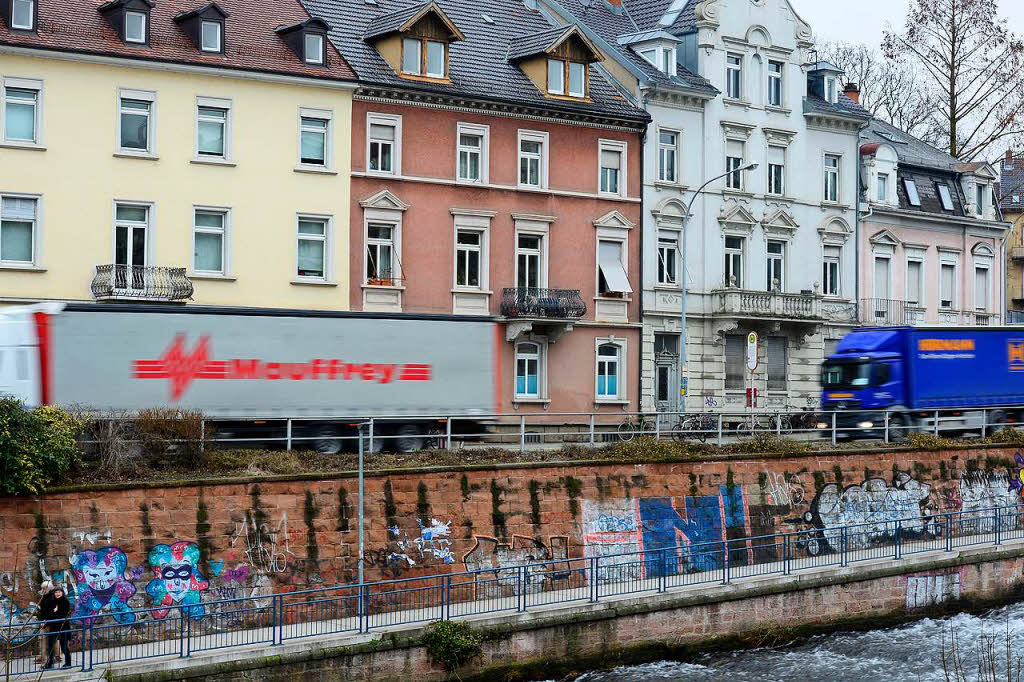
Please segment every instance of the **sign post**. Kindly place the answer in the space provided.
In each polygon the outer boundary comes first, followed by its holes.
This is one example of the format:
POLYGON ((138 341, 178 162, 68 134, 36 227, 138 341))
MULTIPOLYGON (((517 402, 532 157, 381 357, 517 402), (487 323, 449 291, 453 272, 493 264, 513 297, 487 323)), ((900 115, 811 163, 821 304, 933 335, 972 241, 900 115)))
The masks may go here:
MULTIPOLYGON (((754 374, 758 366, 758 358, 759 338, 756 332, 751 331, 747 336, 746 357, 746 366, 748 370, 747 406, 750 410, 752 415, 753 408, 756 407, 756 390, 754 387, 754 374)), ((751 415, 751 434, 753 431, 753 418, 751 415)))

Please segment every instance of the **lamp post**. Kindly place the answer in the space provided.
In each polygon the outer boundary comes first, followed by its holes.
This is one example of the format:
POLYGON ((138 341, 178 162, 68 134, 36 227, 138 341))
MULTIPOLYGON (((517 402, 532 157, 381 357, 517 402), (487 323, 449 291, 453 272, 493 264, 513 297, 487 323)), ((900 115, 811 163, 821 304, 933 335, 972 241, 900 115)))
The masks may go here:
POLYGON ((686 338, 687 326, 686 322, 687 302, 686 245, 687 233, 686 228, 693 204, 704 189, 712 183, 733 174, 755 169, 760 165, 756 162, 750 162, 735 169, 711 178, 702 184, 694 193, 687 205, 682 222, 682 234, 681 239, 677 241, 677 250, 680 256, 681 312, 681 318, 679 348, 679 413, 685 413, 685 395, 686 391, 684 387, 686 364, 686 338))

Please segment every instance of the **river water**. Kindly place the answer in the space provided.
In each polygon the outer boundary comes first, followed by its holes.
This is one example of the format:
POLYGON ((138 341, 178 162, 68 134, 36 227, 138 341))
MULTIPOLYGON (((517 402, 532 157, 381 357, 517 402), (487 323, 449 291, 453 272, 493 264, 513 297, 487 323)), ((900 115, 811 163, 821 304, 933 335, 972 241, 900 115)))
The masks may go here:
POLYGON ((727 654, 717 654, 686 663, 668 661, 583 674, 575 682, 650 682, 666 680, 680 680, 686 682, 945 682, 993 682, 1017 681, 1017 663, 1011 663, 1015 675, 1006 677, 1006 647, 1008 626, 1011 657, 1024 656, 1024 602, 978 615, 962 614, 942 619, 926 619, 895 628, 863 632, 848 632, 816 637, 788 647, 739 651, 727 654), (964 676, 947 678, 942 661, 944 643, 948 653, 951 629, 956 635, 964 662, 964 676), (993 677, 978 674, 979 643, 990 637, 996 651, 997 675, 993 677))

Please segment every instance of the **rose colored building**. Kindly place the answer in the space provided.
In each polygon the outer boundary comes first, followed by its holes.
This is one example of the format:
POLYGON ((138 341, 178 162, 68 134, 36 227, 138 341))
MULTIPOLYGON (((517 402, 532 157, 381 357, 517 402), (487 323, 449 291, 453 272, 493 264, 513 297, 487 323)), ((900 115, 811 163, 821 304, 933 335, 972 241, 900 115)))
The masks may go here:
POLYGON ((352 110, 351 305, 352 310, 494 318, 496 391, 493 404, 480 407, 504 413, 609 412, 609 421, 639 407, 640 284, 641 149, 648 116, 604 77, 598 52, 576 27, 552 27, 544 16, 519 3, 499 1, 410 3, 393 0, 308 0, 331 24, 330 36, 362 81, 352 110))
POLYGON ((860 229, 860 322, 883 325, 999 325, 1005 306, 1004 246, 1010 223, 1004 221, 993 195, 996 170, 988 163, 960 164, 955 158, 877 119, 864 133, 867 143, 861 146, 862 187, 870 212, 862 218, 860 229))

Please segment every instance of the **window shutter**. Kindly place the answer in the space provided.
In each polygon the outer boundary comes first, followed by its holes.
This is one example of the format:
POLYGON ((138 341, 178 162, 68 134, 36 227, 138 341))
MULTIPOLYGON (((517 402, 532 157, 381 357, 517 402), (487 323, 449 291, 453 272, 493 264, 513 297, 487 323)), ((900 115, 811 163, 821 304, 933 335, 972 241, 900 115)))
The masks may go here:
POLYGON ((387 125, 371 124, 370 129, 370 137, 375 140, 394 141, 395 137, 395 127, 387 125))
POLYGON ((773 146, 768 147, 768 163, 776 165, 784 165, 785 157, 785 150, 783 147, 773 146))
POLYGON ((9 197, 2 198, 2 208, 0 208, 0 212, 3 218, 30 220, 34 219, 36 214, 36 200, 31 198, 9 197))
POLYGON ((787 341, 786 337, 768 337, 766 350, 767 356, 767 372, 768 376, 767 387, 769 391, 786 391, 787 341))

